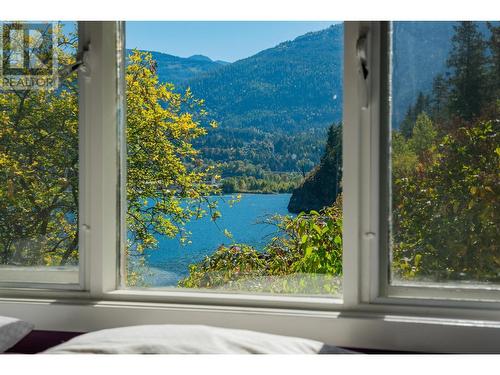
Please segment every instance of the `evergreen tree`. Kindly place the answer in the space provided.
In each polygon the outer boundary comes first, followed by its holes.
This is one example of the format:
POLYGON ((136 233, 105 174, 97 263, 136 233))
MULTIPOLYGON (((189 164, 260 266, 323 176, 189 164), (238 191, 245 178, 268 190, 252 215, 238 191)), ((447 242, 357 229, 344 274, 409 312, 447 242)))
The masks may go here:
POLYGON ((449 80, 450 88, 450 93, 449 108, 452 114, 456 115, 465 120, 471 120, 479 115, 487 99, 487 92, 488 84, 487 69, 488 59, 486 53, 486 43, 475 22, 465 21, 454 27, 455 33, 452 39, 452 47, 451 52, 447 61, 447 66, 451 71, 451 75, 449 80))
POLYGON ((400 130, 402 135, 406 138, 407 138, 411 137, 414 124, 414 122, 415 116, 413 110, 413 105, 410 105, 402 122, 400 126, 400 130))
POLYGON ((488 21, 487 25, 490 32, 490 38, 488 42, 488 46, 490 51, 489 59, 490 57, 490 65, 488 81, 491 85, 490 90, 491 95, 494 102, 500 98, 500 26, 495 26, 488 21))
POLYGON ((431 119, 430 120, 429 116, 423 112, 417 117, 413 131, 413 135, 409 142, 410 146, 417 156, 421 157, 425 152, 429 150, 435 141, 437 133, 431 119))
POLYGON ((427 113, 430 109, 430 100, 429 96, 425 95, 421 92, 419 92, 415 105, 410 105, 406 114, 405 118, 401 124, 400 129, 405 138, 410 138, 412 135, 414 126, 418 116, 422 113, 427 113))
POLYGON ((446 117, 446 108, 448 100, 449 91, 449 87, 446 79, 443 74, 439 74, 433 79, 432 95, 431 104, 432 108, 431 113, 434 121, 439 121, 446 117))
POLYGON ((319 210, 324 207, 332 205, 336 200, 342 189, 342 124, 333 125, 329 128, 327 141, 324 153, 318 166, 308 175, 300 186, 294 190, 287 209, 291 212, 298 213, 302 211, 319 210))

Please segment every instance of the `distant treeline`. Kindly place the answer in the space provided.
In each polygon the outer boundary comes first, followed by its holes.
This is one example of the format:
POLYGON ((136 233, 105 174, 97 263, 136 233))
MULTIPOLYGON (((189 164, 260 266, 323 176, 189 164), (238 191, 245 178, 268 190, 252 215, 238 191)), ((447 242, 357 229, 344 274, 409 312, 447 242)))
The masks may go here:
POLYGON ((233 193, 237 192, 242 193, 246 192, 261 193, 291 193, 300 183, 302 179, 301 175, 297 173, 268 173, 261 178, 257 178, 253 176, 245 176, 229 177, 222 180, 222 193, 233 193))

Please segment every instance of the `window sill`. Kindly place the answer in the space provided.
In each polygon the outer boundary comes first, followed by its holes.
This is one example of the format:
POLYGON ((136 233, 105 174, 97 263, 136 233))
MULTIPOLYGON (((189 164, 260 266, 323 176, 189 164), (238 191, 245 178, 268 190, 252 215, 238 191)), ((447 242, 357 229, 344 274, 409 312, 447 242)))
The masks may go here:
POLYGON ((82 332, 121 326, 145 324, 202 324, 233 328, 247 329, 283 335, 305 337, 344 347, 389 350, 456 353, 500 353, 500 320, 497 314, 491 314, 490 319, 455 318, 445 317, 439 309, 389 306, 361 305, 359 309, 348 309, 339 304, 331 304, 331 311, 291 308, 230 306, 174 303, 146 302, 132 301, 136 296, 130 291, 117 291, 108 294, 110 299, 102 300, 84 299, 0 298, 0 315, 14 316, 34 323, 37 329, 82 332))

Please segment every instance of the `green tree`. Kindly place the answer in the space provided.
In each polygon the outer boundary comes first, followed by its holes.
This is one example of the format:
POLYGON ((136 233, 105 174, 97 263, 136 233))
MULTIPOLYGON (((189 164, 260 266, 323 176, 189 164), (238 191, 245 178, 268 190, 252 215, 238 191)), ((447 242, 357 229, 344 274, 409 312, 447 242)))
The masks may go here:
POLYGON ((398 131, 393 132, 392 143, 393 251, 393 269, 397 276, 404 279, 416 278, 433 281, 462 280, 499 282, 500 278, 500 260, 497 242, 500 231, 499 201, 500 153, 498 110, 500 106, 498 94, 498 31, 490 24, 491 37, 487 45, 474 22, 461 22, 455 29, 452 49, 448 58, 449 78, 439 75, 433 81, 431 120, 425 113, 408 120, 408 127, 412 129, 411 137, 406 138, 398 131))
MULTIPOLYGON (((58 90, 35 90, 0 94, 0 211, 0 263, 5 264, 34 265, 54 265, 75 264, 78 260, 78 93, 76 85, 76 73, 64 78, 58 90)), ((130 55, 126 73, 127 93, 127 116, 128 176, 127 195, 128 203, 127 220, 131 249, 137 253, 156 246, 155 235, 180 236, 185 239, 184 224, 191 219, 211 214, 214 219, 218 217, 216 202, 207 197, 218 193, 217 185, 210 182, 220 178, 200 160, 198 151, 192 146, 192 141, 205 135, 210 127, 217 124, 206 121, 207 113, 203 107, 203 101, 195 99, 188 90, 183 94, 175 93, 172 85, 159 83, 151 55, 136 51, 130 55), (208 210, 201 209, 203 202, 208 202, 208 210)), ((70 39, 60 33, 59 38, 59 64, 63 66, 73 64, 76 38, 70 39)))
POLYGON ((423 158, 425 152, 429 151, 434 144, 437 136, 437 132, 430 118, 426 113, 422 112, 417 118, 413 129, 413 133, 412 137, 409 142, 410 147, 415 154, 422 158, 423 158))
MULTIPOLYGON (((422 153, 412 172, 401 175, 393 175, 393 208, 394 240, 393 255, 395 272, 405 278, 417 276, 437 280, 461 280, 500 281, 500 259, 498 245, 498 235, 500 231, 499 178, 500 156, 499 139, 500 129, 498 120, 477 122, 460 128, 431 144, 430 149, 435 148, 430 157, 428 153, 422 153)), ((424 128, 430 129, 428 122, 423 122, 424 128)), ((397 160, 400 156, 394 153, 393 160, 397 160)))
POLYGON ((414 151, 410 146, 410 142, 402 135, 400 131, 393 131, 391 139, 392 163, 392 172, 393 176, 406 176, 410 174, 415 168, 418 161, 418 157, 414 151))
POLYGON ((447 61, 447 65, 451 72, 449 80, 450 89, 449 102, 449 108, 451 113, 467 121, 469 121, 479 116, 488 98, 488 77, 487 72, 488 60, 486 52, 486 42, 476 23, 468 21, 463 21, 458 26, 454 26, 455 33, 452 39, 452 46, 450 54, 447 61))
MULTIPOLYGON (((32 265, 62 265, 76 262, 78 258, 78 100, 76 84, 76 73, 65 77, 61 77, 59 90, 48 89, 17 91, 0 93, 0 263, 5 264, 32 265)), ((75 62, 76 40, 74 34, 64 35, 58 27, 56 32, 59 66, 71 65, 75 62)))
POLYGON ((449 90, 448 82, 443 74, 438 74, 433 80, 431 100, 431 113, 434 120, 440 121, 444 121, 448 113, 446 113, 448 100, 449 90))
POLYGON ((421 92, 418 93, 417 99, 414 105, 410 105, 407 112, 405 117, 400 127, 401 133, 407 138, 411 137, 416 120, 419 115, 424 112, 429 113, 430 111, 430 100, 429 96, 425 95, 421 92))
MULTIPOLYGON (((154 248, 156 244, 155 236, 162 235, 173 237, 180 235, 182 241, 189 235, 184 230, 185 223, 193 218, 198 218, 207 214, 200 203, 207 202, 209 211, 216 211, 216 200, 209 200, 208 197, 219 192, 217 185, 212 184, 212 180, 221 178, 214 172, 214 166, 205 166, 199 156, 199 151, 192 146, 193 141, 207 133, 207 127, 202 125, 208 113, 203 109, 203 101, 195 98, 188 89, 184 94, 175 93, 173 85, 160 83, 154 67, 154 61, 149 53, 135 51, 130 54, 126 73, 127 91, 127 151, 128 155, 127 176, 127 194, 128 204, 127 221, 130 241, 136 251, 141 252, 146 248, 154 248)), ((215 127, 217 123, 211 122, 209 126, 215 127)))
POLYGON ((298 213, 304 211, 319 210, 327 206, 331 206, 336 200, 342 189, 342 124, 334 124, 329 128, 325 150, 318 166, 311 171, 309 175, 305 178, 302 184, 294 190, 288 206, 290 212, 298 213))
POLYGON ((500 100, 500 26, 494 26, 492 23, 488 22, 487 25, 490 32, 490 38, 488 42, 489 51, 490 51, 489 59, 490 63, 490 67, 488 77, 488 82, 491 84, 489 89, 491 97, 491 102, 493 102, 496 109, 496 101, 500 100))

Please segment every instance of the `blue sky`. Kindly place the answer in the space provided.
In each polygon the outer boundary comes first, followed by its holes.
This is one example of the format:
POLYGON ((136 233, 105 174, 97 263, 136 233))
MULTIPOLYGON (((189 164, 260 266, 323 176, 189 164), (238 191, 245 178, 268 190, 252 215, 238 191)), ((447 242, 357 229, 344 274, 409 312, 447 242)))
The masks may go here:
POLYGON ((214 60, 222 60, 232 62, 252 55, 260 51, 274 46, 284 41, 293 39, 310 31, 315 31, 323 29, 336 22, 314 21, 214 21, 171 21, 167 22, 151 21, 140 22, 135 20, 126 23, 126 47, 157 51, 183 57, 188 57, 195 54, 201 54, 209 57, 214 60))

